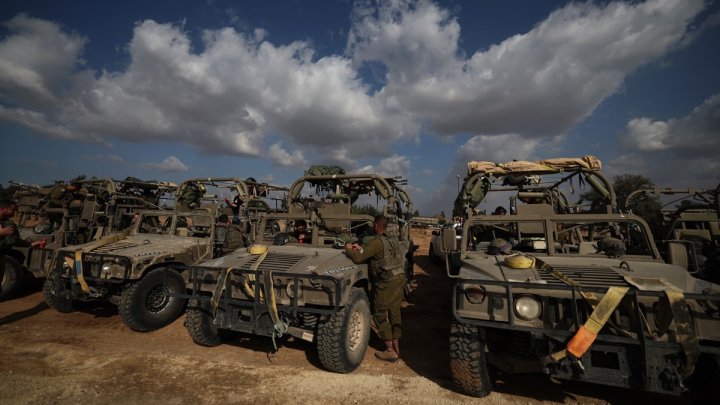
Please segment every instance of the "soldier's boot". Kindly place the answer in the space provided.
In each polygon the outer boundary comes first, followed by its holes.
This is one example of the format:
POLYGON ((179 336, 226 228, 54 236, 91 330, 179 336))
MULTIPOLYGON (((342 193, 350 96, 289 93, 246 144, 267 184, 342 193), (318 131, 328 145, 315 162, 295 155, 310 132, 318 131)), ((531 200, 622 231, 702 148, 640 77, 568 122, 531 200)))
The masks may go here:
POLYGON ((393 349, 393 340, 383 340, 386 346, 386 350, 380 352, 376 352, 375 355, 378 359, 389 362, 395 362, 399 360, 399 356, 397 352, 393 349))
POLYGON ((397 354, 399 357, 400 353, 399 344, 399 339, 394 339, 396 338, 392 339, 392 343, 393 349, 397 354))

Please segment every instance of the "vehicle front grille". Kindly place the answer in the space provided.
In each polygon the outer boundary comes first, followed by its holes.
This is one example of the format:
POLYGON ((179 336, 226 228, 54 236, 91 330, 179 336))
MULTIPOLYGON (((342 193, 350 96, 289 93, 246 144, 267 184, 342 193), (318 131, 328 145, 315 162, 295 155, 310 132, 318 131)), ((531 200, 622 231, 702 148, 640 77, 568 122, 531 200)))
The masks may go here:
POLYGON ((583 287, 599 287, 622 286, 628 286, 628 284, 621 275, 609 267, 597 266, 575 267, 553 266, 544 270, 539 270, 540 277, 550 285, 568 285, 566 283, 552 274, 551 271, 554 270, 583 287))
MULTIPOLYGON (((276 253, 269 253, 264 260, 263 260, 258 269, 260 271, 287 271, 304 258, 306 256, 276 253)), ((239 268, 243 270, 249 270, 259 257, 260 256, 256 256, 239 268)))

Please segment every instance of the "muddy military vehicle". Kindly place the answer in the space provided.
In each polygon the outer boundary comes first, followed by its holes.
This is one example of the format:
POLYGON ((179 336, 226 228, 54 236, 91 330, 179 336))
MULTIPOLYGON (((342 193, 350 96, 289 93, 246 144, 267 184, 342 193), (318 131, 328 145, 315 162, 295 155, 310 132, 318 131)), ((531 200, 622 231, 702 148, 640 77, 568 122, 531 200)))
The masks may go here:
POLYGON ((600 160, 588 156, 578 159, 553 159, 535 162, 511 162, 500 165, 489 162, 470 162, 464 188, 467 217, 463 227, 460 249, 456 249, 455 230, 444 231, 441 242, 447 254, 447 272, 455 281, 452 298, 452 321, 450 341, 450 366, 453 380, 463 393, 481 397, 491 393, 494 379, 505 373, 543 373, 554 378, 638 389, 657 393, 677 395, 717 378, 717 362, 720 355, 720 286, 693 277, 680 265, 663 262, 647 223, 641 217, 618 213, 611 184, 600 172, 600 160), (607 213, 593 214, 566 203, 566 195, 581 184, 590 185, 607 198, 607 213), (474 205, 500 190, 514 194, 508 215, 478 215, 474 205))
MULTIPOLYGON (((218 203, 221 194, 207 193, 212 188, 239 194, 247 203, 260 197, 252 194, 256 188, 239 179, 191 179, 182 183, 177 192, 175 206, 172 211, 141 211, 129 228, 121 232, 103 237, 90 243, 59 249, 53 268, 43 285, 43 295, 48 305, 61 312, 73 312, 74 302, 103 299, 117 305, 121 319, 131 329, 137 331, 151 331, 168 324, 179 316, 184 307, 184 300, 172 295, 184 292, 185 284, 181 274, 187 266, 211 259, 246 244, 246 235, 240 227, 226 223, 216 223, 223 210, 218 203)), ((274 187, 265 185, 267 190, 274 187)))
POLYGON ((267 215, 260 220, 255 244, 218 259, 191 268, 187 285, 189 296, 186 325, 192 339, 200 345, 213 346, 221 344, 231 330, 273 338, 274 345, 280 336, 289 335, 315 344, 323 367, 333 372, 349 373, 359 366, 365 354, 369 340, 371 316, 369 298, 372 288, 367 264, 354 264, 344 253, 343 245, 348 242, 358 242, 372 234, 373 215, 354 213, 353 205, 357 202, 375 200, 380 201, 382 213, 389 217, 387 235, 400 243, 393 244, 399 247, 394 257, 404 264, 406 272, 412 272, 412 254, 409 222, 412 205, 399 180, 371 174, 339 174, 335 175, 307 175, 297 180, 290 188, 287 213, 267 215), (300 224, 305 228, 307 238, 293 232, 300 224), (308 194, 308 189, 314 189, 315 194, 308 194))
POLYGON ((2 296, 9 296, 19 287, 22 280, 27 277, 43 278, 48 271, 53 259, 54 252, 61 247, 83 244, 89 241, 115 232, 128 226, 134 213, 151 208, 157 208, 163 199, 177 188, 175 184, 153 181, 144 181, 132 178, 121 180, 91 178, 93 179, 76 179, 72 181, 77 186, 73 192, 66 191, 67 184, 58 181, 53 187, 40 187, 11 182, 18 190, 14 196, 18 203, 18 228, 21 238, 31 241, 43 241, 39 247, 16 247, 9 254, 10 258, 5 258, 9 268, 4 279, 2 296))
POLYGON ((695 276, 716 283, 720 283, 720 184, 714 189, 686 188, 669 188, 654 187, 637 190, 627 196, 624 207, 630 212, 646 198, 667 196, 671 198, 671 202, 661 202, 661 208, 662 228, 658 234, 656 242, 666 260, 677 262, 685 268, 695 276))

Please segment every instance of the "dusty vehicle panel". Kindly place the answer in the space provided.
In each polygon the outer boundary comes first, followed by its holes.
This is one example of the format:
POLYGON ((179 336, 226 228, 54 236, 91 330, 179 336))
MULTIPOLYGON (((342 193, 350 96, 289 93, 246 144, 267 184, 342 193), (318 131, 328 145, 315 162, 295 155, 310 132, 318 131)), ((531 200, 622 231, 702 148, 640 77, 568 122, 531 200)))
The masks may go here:
MULTIPOLYGON (((136 215, 129 229, 89 243, 58 251, 53 270, 43 289, 46 302, 52 307, 63 312, 73 311, 73 300, 105 299, 118 305, 121 318, 126 325, 135 331, 147 331, 159 328, 173 321, 183 310, 185 301, 178 297, 184 289, 185 281, 182 275, 187 266, 211 259, 247 244, 250 221, 242 222, 247 228, 226 221, 222 223, 217 222, 223 212, 221 205, 222 192, 236 193, 247 205, 258 197, 259 184, 249 184, 237 178, 188 179, 178 187, 172 211, 144 211, 136 215)), ((273 186, 261 185, 267 189, 273 186)))
POLYGON ((330 176, 314 175, 303 177, 293 184, 288 200, 289 213, 283 214, 267 214, 259 223, 254 245, 247 249, 240 249, 226 256, 192 268, 189 274, 188 287, 190 293, 187 328, 194 341, 200 345, 212 346, 222 343, 224 330, 235 330, 275 338, 287 334, 316 343, 321 364, 328 370, 343 373, 351 372, 360 364, 367 348, 370 331, 370 307, 368 297, 372 284, 369 277, 367 264, 354 264, 344 253, 343 247, 346 242, 360 241, 365 230, 371 227, 373 216, 350 213, 352 204, 362 194, 375 193, 386 202, 381 211, 389 217, 391 236, 399 239, 402 251, 406 252, 407 267, 412 268, 412 253, 409 229, 410 199, 395 180, 372 175, 343 175, 330 176), (307 225, 308 238, 294 238, 289 230, 301 221, 307 225), (303 189, 306 183, 328 192, 328 196, 310 197, 303 189))
POLYGON ((133 330, 146 331, 161 327, 175 319, 183 308, 183 300, 168 296, 166 288, 178 292, 184 288, 184 282, 180 274, 187 265, 212 258, 215 233, 213 211, 205 209, 200 209, 190 212, 144 211, 131 228, 123 232, 105 237, 91 243, 58 250, 54 268, 46 280, 43 291, 46 302, 52 307, 62 312, 74 311, 73 301, 81 300, 104 299, 117 304, 122 321, 133 330))
MULTIPOLYGON (((58 248, 82 244, 128 227, 134 214, 142 210, 155 209, 176 189, 176 185, 170 183, 132 179, 119 180, 95 178, 79 181, 79 189, 75 194, 68 193, 63 201, 57 202, 50 200, 52 189, 26 186, 15 195, 19 205, 19 229, 23 238, 34 241, 46 239, 42 248, 21 248, 16 249, 26 269, 36 277, 44 277, 50 263, 51 254, 58 248), (55 205, 63 202, 68 206, 55 205)), ((58 183, 55 187, 64 187, 65 183, 58 183)))
MULTIPOLYGON (((680 395, 697 380, 717 378, 717 360, 720 353, 720 286, 692 277, 679 264, 665 263, 657 248, 647 222, 633 215, 616 213, 610 183, 604 183, 608 204, 608 214, 583 213, 565 204, 553 204, 553 199, 540 198, 524 205, 511 206, 511 215, 474 215, 473 206, 468 208, 460 249, 455 250, 455 233, 443 231, 442 242, 447 255, 448 275, 457 278, 453 295, 453 323, 451 331, 451 368, 454 380, 461 390, 473 396, 485 396, 492 390, 489 368, 508 373, 541 372, 559 378, 680 395)), ((599 169, 586 167, 562 168, 563 179, 587 175, 599 169)), ((518 182, 518 197, 527 196, 523 180, 518 182)), ((536 187, 539 196, 549 193, 536 187)), ((551 174, 550 170, 543 169, 541 174, 551 174)), ((525 171, 525 179, 533 178, 525 171)))

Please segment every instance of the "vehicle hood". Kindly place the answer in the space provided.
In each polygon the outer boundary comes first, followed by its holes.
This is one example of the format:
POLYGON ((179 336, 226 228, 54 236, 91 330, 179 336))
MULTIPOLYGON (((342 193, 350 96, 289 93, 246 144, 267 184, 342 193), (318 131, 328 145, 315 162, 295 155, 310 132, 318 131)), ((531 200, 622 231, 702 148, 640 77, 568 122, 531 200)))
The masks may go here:
MULTIPOLYGON (((267 255, 257 270, 265 271, 327 275, 340 278, 347 273, 355 273, 361 271, 367 272, 367 264, 354 264, 344 253, 344 249, 325 248, 310 246, 269 246, 267 255)), ((248 248, 242 248, 222 257, 201 263, 197 266, 208 267, 250 269, 260 255, 249 254, 248 248)))
MULTIPOLYGON (((186 251, 191 248, 203 242, 203 239, 164 235, 143 235, 141 236, 130 236, 118 241, 113 242, 93 249, 85 250, 89 253, 96 253, 117 255, 133 257, 141 257, 170 255, 186 251)), ((60 250, 66 252, 73 252, 79 249, 87 249, 92 247, 93 243, 74 246, 70 249, 66 248, 60 250)))
POLYGON ((504 263, 505 256, 500 255, 468 254, 463 260, 463 267, 460 273, 461 278, 488 280, 496 280, 558 285, 567 285, 567 281, 562 281, 558 274, 571 281, 585 287, 631 286, 650 289, 675 288, 684 292, 697 293, 720 293, 720 286, 693 277, 684 268, 659 261, 647 260, 629 260, 625 258, 593 257, 576 257, 537 255, 527 255, 536 260, 534 266, 528 269, 513 269, 504 263))

